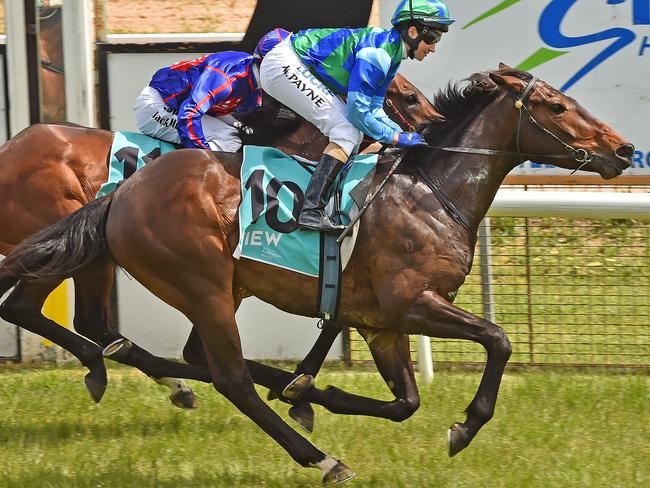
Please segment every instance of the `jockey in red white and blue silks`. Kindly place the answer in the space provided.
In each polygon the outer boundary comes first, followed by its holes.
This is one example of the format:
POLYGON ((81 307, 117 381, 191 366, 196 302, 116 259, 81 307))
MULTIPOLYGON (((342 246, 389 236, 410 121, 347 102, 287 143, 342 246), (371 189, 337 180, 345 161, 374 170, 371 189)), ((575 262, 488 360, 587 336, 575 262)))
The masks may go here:
MULTIPOLYGON (((236 120, 231 114, 235 112, 246 112, 258 109, 262 102, 258 65, 264 53, 255 56, 242 52, 227 51, 203 56, 194 60, 182 61, 158 70, 137 99, 134 108, 138 128, 145 134, 190 148, 198 148, 234 152, 242 146, 236 127, 236 120)), ((289 35, 285 30, 266 39, 267 50, 289 35)))
POLYGON ((298 223, 303 228, 337 233, 342 228, 334 224, 325 213, 330 189, 339 171, 361 142, 364 133, 382 143, 406 147, 424 144, 424 138, 417 132, 405 132, 385 115, 383 105, 388 85, 396 74, 402 60, 408 57, 421 61, 430 53, 435 52, 435 47, 454 20, 443 0, 400 0, 392 20, 393 29, 372 28, 350 29, 343 28, 311 29, 293 33, 290 38, 278 43, 264 58, 260 66, 260 82, 264 91, 317 126, 330 141, 308 185, 298 223))

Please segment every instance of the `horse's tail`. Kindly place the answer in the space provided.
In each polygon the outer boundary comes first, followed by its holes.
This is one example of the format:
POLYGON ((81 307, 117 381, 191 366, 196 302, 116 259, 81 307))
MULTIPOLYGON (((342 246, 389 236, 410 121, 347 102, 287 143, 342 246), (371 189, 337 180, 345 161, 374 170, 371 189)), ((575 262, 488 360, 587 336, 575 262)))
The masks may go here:
POLYGON ((21 242, 0 264, 0 296, 20 281, 33 281, 43 279, 58 279, 63 280, 101 256, 110 257, 105 234, 105 225, 113 195, 112 193, 88 204, 54 224, 40 231, 21 242))

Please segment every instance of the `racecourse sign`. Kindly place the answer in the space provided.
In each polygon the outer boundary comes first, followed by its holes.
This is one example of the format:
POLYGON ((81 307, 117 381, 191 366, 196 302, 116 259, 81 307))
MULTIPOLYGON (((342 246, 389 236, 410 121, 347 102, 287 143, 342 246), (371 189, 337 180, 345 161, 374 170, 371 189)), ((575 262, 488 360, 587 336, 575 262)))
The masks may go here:
MULTIPOLYGON (((401 71, 428 94, 452 81, 457 81, 476 71, 495 69, 500 61, 533 73, 576 99, 599 118, 612 126, 637 147, 634 158, 634 166, 627 174, 650 176, 650 134, 646 115, 650 112, 650 0, 447 0, 450 10, 457 21, 441 42, 435 55, 421 63, 404 61, 401 71)), ((528 162, 515 170, 514 174, 568 175, 569 171, 528 162)), ((387 25, 397 0, 381 0, 382 25, 387 25)))

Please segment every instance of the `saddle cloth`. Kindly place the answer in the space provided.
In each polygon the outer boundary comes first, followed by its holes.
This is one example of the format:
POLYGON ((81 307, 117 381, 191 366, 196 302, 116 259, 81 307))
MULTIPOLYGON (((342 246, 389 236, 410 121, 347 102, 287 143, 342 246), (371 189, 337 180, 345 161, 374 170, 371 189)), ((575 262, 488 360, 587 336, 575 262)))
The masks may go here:
MULTIPOLYGON (((245 146, 241 174, 242 199, 239 211, 239 242, 233 256, 238 259, 243 257, 315 277, 319 277, 319 266, 321 257, 320 232, 298 229, 297 218, 303 203, 305 190, 315 168, 314 163, 291 157, 272 147, 245 146)), ((363 204, 375 167, 377 154, 358 155, 343 168, 338 177, 335 191, 328 207, 328 213, 335 207, 339 209, 341 222, 347 224, 352 216, 363 204)), ((351 249, 342 252, 349 257, 351 249)))
POLYGON ((122 132, 118 131, 114 133, 113 142, 111 148, 109 162, 109 172, 107 181, 101 185, 96 197, 99 198, 108 194, 114 190, 119 182, 131 176, 135 171, 140 169, 157 157, 176 148, 174 144, 150 137, 144 134, 135 132, 122 132))

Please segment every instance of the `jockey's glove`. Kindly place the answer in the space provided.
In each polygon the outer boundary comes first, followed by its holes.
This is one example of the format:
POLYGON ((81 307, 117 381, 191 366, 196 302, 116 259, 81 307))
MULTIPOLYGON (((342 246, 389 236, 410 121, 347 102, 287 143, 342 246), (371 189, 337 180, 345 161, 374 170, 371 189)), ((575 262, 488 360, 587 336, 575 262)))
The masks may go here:
POLYGON ((398 147, 412 147, 422 145, 426 145, 426 141, 420 133, 416 132, 402 132, 398 134, 398 139, 396 145, 398 147))

